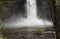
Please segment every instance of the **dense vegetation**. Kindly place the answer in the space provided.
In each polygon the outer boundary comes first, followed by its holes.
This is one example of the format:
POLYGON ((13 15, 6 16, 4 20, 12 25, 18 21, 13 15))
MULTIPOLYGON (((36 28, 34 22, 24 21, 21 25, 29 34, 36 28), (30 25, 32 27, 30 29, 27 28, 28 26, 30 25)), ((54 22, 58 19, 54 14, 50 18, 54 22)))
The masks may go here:
POLYGON ((1 30, 3 26, 1 18, 0 19, 0 39, 5 39, 2 37, 1 30))
MULTIPOLYGON (((6 7, 9 7, 13 5, 14 5, 14 3, 18 2, 15 0, 0 0, 0 39, 3 39, 1 32, 1 28, 3 27, 2 23, 3 25, 1 18, 1 16, 2 18, 8 8, 6 7), (4 10, 5 10, 5 11, 4 12, 4 10), (2 14, 3 14, 3 15, 2 16, 2 14)), ((20 0, 18 0, 18 1, 19 1, 20 0)))

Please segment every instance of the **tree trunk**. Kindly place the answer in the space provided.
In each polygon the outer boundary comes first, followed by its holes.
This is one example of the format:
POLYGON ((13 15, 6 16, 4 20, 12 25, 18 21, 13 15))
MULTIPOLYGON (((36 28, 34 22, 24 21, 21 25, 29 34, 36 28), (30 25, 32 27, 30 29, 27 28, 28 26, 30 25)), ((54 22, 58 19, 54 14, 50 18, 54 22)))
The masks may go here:
POLYGON ((54 11, 54 25, 56 26, 54 26, 56 30, 56 39, 60 39, 60 14, 58 9, 60 9, 58 7, 57 0, 53 0, 53 5, 54 9, 53 7, 54 11))

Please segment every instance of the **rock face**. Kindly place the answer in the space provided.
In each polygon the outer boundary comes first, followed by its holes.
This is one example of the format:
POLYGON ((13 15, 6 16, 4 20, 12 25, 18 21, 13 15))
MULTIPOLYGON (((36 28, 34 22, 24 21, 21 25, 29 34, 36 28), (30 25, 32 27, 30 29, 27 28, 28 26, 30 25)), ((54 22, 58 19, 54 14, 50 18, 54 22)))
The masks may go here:
POLYGON ((23 1, 23 0, 20 1, 15 3, 14 5, 11 6, 8 8, 7 7, 4 9, 3 7, 3 10, 5 11, 6 14, 5 15, 4 17, 2 17, 4 22, 5 27, 12 27, 13 26, 13 27, 20 27, 20 24, 21 26, 25 26, 26 25, 27 26, 27 25, 38 25, 41 24, 41 25, 53 25, 53 22, 52 22, 52 15, 51 14, 52 14, 52 5, 50 0, 48 1, 46 0, 41 1, 41 0, 38 0, 37 1, 35 0, 35 2, 34 1, 33 2, 31 1, 31 2, 29 2, 26 4, 26 2, 27 0, 23 1), (27 9, 27 5, 28 5, 28 9, 27 9), (36 5, 37 7, 35 7, 36 5), (34 13, 36 13, 35 15, 34 13), (34 3, 37 2, 37 3, 34 3), (4 10, 7 9, 7 10, 4 10), (29 14, 26 14, 29 13, 29 14), (27 16, 27 15, 29 15, 27 16), (29 18, 27 19, 27 18, 29 18), (30 19, 30 18, 32 18, 30 19), (32 3, 31 2, 32 2, 32 3), (31 4, 32 4, 32 5, 31 4), (33 5, 34 4, 34 5, 33 5), (34 8, 33 7, 34 7, 34 8), (35 9, 36 8, 36 9, 35 9), (7 14, 8 13, 8 14, 7 14), (32 14, 31 14, 32 13, 32 14), (6 15, 7 14, 7 15, 6 15), (31 14, 31 15, 30 14, 31 14), (29 16, 29 17, 28 16, 29 16), (41 20, 40 20, 41 19, 41 20), (49 24, 48 24, 49 23, 49 24))
MULTIPOLYGON (((9 4, 6 2, 8 5, 7 7, 6 5, 3 7, 1 7, 0 12, 0 16, 3 18, 9 18, 10 16, 17 15, 19 12, 21 17, 22 14, 24 18, 25 16, 26 18, 26 14, 27 15, 25 11, 26 11, 25 7, 26 9, 26 0, 19 0, 21 1, 17 0, 16 0, 14 0, 18 2, 16 2, 14 3, 13 1, 10 3, 9 4)), ((52 5, 51 0, 44 0, 40 1, 42 0, 37 0, 37 9, 38 7, 37 12, 38 18, 43 18, 44 19, 51 20, 52 7, 52 5)))

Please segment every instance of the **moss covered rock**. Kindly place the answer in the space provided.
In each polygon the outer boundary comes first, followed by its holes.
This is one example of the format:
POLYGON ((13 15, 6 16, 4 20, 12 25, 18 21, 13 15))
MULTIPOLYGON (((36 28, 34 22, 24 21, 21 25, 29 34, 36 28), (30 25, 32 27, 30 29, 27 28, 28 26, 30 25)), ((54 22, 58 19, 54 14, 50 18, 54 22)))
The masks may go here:
POLYGON ((39 35, 43 35, 44 33, 44 29, 36 29, 35 33, 39 35))

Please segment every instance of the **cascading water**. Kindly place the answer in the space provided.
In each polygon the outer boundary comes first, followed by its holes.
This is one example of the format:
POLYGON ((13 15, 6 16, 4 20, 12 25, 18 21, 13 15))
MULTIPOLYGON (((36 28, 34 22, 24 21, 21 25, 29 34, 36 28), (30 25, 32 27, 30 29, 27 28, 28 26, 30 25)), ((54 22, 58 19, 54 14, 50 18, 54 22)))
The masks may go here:
POLYGON ((37 19, 37 9, 36 4, 36 0, 27 0, 27 15, 28 19, 37 19))
POLYGON ((45 25, 44 23, 48 24, 47 25, 51 25, 52 27, 53 23, 49 21, 46 21, 45 19, 45 21, 41 19, 38 19, 37 16, 37 9, 36 4, 36 0, 29 0, 25 1, 27 2, 26 6, 27 4, 26 10, 27 8, 27 18, 25 19, 24 17, 22 21, 18 21, 13 23, 11 22, 10 24, 6 23, 8 24, 5 24, 5 26, 12 27, 36 27, 38 26, 36 25, 40 25, 37 27, 44 27, 45 26, 40 26, 41 25, 45 25))

